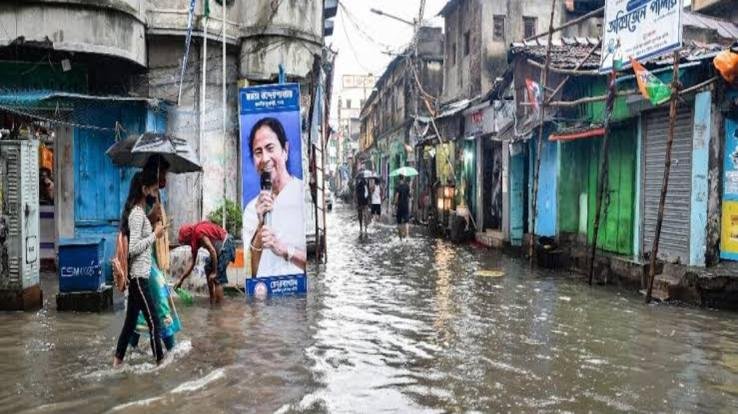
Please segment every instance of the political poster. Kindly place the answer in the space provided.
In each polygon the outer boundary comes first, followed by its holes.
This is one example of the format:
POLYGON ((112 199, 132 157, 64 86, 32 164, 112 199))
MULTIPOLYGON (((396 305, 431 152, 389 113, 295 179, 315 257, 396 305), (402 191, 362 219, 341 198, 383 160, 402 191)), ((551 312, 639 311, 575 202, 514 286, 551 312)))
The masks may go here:
POLYGON ((610 71, 614 63, 617 69, 620 62, 625 66, 629 65, 631 58, 642 61, 673 51, 681 47, 682 43, 682 28, 681 24, 682 8, 682 0, 605 0, 605 20, 603 26, 603 36, 600 72, 605 73, 610 71))
POLYGON ((239 92, 241 153, 242 157, 242 187, 244 259, 251 269, 250 277, 246 283, 246 291, 252 296, 266 296, 304 293, 307 289, 306 268, 305 193, 303 179, 300 104, 300 90, 298 84, 279 84, 242 88, 239 92))

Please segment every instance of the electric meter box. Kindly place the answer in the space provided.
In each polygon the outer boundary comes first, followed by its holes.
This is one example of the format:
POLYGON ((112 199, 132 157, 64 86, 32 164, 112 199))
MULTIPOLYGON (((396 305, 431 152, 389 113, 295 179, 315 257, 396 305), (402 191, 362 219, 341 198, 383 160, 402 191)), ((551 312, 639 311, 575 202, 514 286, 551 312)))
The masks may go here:
POLYGON ((39 230, 39 173, 38 140, 0 140, 0 291, 14 291, 21 292, 39 284, 40 259, 39 230))

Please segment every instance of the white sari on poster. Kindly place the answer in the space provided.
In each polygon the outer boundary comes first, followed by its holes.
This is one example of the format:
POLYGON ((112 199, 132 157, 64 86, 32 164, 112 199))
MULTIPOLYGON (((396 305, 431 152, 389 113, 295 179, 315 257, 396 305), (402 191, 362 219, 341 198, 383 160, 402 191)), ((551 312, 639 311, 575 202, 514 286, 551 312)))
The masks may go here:
MULTIPOLYGON (((271 215, 271 227, 278 239, 288 246, 301 251, 306 251, 306 245, 304 215, 304 196, 303 181, 292 176, 289 182, 275 198, 271 215)), ((255 277, 265 277, 291 275, 304 275, 305 271, 282 257, 275 255, 271 250, 263 249, 255 277)), ((248 203, 243 213, 243 241, 247 250, 259 225, 259 221, 256 211, 256 204, 257 196, 248 203)))

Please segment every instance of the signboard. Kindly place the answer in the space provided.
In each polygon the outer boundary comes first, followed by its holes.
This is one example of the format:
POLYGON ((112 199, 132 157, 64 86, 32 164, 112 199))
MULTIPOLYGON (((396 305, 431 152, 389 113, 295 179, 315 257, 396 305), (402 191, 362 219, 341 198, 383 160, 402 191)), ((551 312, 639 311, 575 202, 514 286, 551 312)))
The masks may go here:
POLYGON ((246 290, 250 295, 261 296, 284 294, 305 293, 307 288, 306 269, 305 187, 303 181, 300 105, 300 92, 298 84, 280 84, 242 88, 239 92, 242 161, 243 227, 244 253, 246 262, 252 264, 251 277, 246 283, 246 290))
POLYGON ((507 125, 513 121, 513 113, 515 106, 511 101, 501 101, 497 100, 491 105, 484 106, 483 108, 472 108, 464 112, 464 130, 466 135, 477 136, 488 134, 499 134, 507 125))
POLYGON ((375 79, 373 75, 343 75, 342 81, 342 85, 344 89, 357 88, 362 89, 366 89, 374 87, 375 79))
POLYGON ((612 69, 614 56, 619 55, 625 65, 631 56, 637 60, 643 60, 668 53, 681 47, 682 39, 682 28, 681 24, 682 0, 605 0, 605 21, 603 27, 602 58, 599 72, 607 72, 612 69), (619 49, 615 52, 619 43, 619 49))
POLYGON ((725 136, 723 191, 720 249, 720 255, 722 259, 734 260, 738 260, 738 123, 730 118, 726 118, 725 127, 725 136))

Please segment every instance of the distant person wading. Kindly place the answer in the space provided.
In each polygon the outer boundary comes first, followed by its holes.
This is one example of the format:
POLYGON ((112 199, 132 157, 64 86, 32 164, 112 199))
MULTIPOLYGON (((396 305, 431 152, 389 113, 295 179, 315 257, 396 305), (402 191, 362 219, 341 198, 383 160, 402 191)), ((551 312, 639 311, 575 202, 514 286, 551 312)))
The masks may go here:
POLYGON ((396 210, 396 220, 398 227, 398 234, 401 240, 409 236, 410 204, 410 188, 404 176, 400 175, 398 183, 396 186, 393 203, 396 210))
POLYGON ((369 201, 369 192, 368 187, 366 181, 364 177, 360 177, 356 185, 356 201, 359 225, 360 227, 360 234, 366 233, 369 218, 367 214, 367 209, 369 201))

